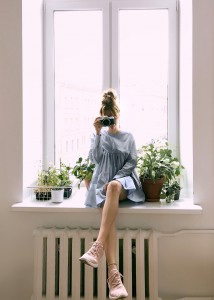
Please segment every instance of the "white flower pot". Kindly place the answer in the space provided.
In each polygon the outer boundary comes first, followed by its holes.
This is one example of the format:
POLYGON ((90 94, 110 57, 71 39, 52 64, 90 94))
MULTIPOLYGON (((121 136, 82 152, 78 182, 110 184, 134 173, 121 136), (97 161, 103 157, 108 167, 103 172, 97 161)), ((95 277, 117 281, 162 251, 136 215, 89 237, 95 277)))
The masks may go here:
POLYGON ((56 203, 60 203, 63 202, 64 196, 64 189, 52 189, 51 192, 51 196, 52 202, 56 203))

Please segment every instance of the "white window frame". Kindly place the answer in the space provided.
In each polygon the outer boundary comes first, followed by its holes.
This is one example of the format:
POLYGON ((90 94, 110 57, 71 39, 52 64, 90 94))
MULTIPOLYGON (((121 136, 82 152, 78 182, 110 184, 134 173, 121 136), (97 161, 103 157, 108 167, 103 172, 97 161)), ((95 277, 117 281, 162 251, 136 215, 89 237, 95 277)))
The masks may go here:
POLYGON ((54 99, 55 95, 54 90, 54 11, 77 10, 102 10, 103 14, 103 44, 103 89, 110 87, 118 89, 119 85, 119 80, 118 72, 119 68, 113 68, 113 66, 118 66, 118 11, 121 9, 168 9, 169 15, 169 67, 168 74, 169 78, 168 83, 168 140, 173 145, 178 146, 179 140, 178 124, 179 116, 178 93, 178 0, 44 0, 44 102, 43 141, 43 163, 45 167, 50 162, 54 162, 55 144, 54 132, 55 124, 54 99))

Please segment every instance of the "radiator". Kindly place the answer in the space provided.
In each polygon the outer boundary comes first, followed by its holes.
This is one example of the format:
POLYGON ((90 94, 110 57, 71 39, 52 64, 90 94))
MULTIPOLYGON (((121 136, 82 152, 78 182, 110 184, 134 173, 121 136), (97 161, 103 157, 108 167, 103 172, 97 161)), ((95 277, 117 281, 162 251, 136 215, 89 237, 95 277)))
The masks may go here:
MULTIPOLYGON (((77 229, 65 228, 61 229, 53 228, 47 229, 42 228, 35 230, 34 235, 35 246, 34 249, 34 284, 32 300, 41 300, 45 299, 50 300, 95 300, 108 300, 107 271, 106 262, 105 258, 102 259, 98 268, 94 269, 79 262, 79 258, 83 253, 89 249, 90 245, 97 237, 98 231, 93 229, 77 229)), ((154 300, 158 300, 157 273, 157 247, 155 244, 156 239, 154 238, 155 232, 140 229, 136 230, 125 229, 117 231, 117 261, 119 270, 124 276, 123 281, 129 295, 127 300, 143 300, 148 298, 154 300)))

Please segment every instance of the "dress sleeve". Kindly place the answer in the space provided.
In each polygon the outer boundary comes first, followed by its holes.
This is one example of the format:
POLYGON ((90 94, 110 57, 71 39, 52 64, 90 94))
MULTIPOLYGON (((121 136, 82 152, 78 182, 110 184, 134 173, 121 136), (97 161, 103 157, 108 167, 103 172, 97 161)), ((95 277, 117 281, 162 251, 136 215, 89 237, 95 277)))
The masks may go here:
POLYGON ((134 170, 136 166, 137 160, 137 154, 136 147, 134 139, 132 139, 130 143, 130 152, 126 160, 122 169, 120 169, 114 177, 113 179, 121 178, 127 176, 131 175, 131 174, 134 170))
POLYGON ((89 159, 90 159, 92 163, 98 164, 100 162, 103 152, 102 153, 101 140, 101 135, 93 135, 91 139, 91 144, 89 154, 89 159))

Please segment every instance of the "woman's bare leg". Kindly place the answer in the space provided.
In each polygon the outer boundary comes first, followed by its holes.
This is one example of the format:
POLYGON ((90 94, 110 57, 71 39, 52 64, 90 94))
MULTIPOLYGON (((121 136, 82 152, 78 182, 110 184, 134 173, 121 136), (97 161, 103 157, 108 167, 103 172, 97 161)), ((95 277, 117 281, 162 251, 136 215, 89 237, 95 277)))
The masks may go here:
POLYGON ((117 214, 118 210, 118 206, 119 200, 124 200, 127 196, 127 194, 120 182, 116 181, 112 181, 107 185, 106 199, 102 211, 102 215, 100 228, 97 240, 93 244, 89 251, 84 254, 80 259, 80 260, 89 265, 93 267, 98 267, 99 262, 105 250, 105 252, 108 265, 108 275, 109 297, 111 299, 118 299, 127 298, 128 294, 121 280, 121 275, 117 269, 116 260, 116 230, 115 221, 117 214))
MULTIPOLYGON (((115 219, 116 219, 116 215, 115 218, 112 223, 110 228, 106 228, 108 234, 107 237, 105 241, 105 246, 104 246, 106 258, 108 266, 108 278, 109 294, 109 298, 112 299, 119 299, 128 297, 128 294, 126 289, 121 280, 121 275, 118 270, 118 268, 116 262, 116 254, 117 240, 116 223, 115 219)), ((124 200, 127 196, 127 195, 126 191, 122 188, 117 204, 118 205, 119 200, 124 200)), ((109 215, 108 211, 105 216, 106 220, 104 219, 103 221, 103 217, 102 215, 101 227, 104 223, 108 225, 108 213, 109 215)), ((105 236, 105 229, 101 228, 105 236)))
POLYGON ((106 194, 106 198, 104 206, 102 212, 102 216, 100 228, 97 240, 98 241, 102 242, 104 246, 104 248, 108 247, 109 249, 110 240, 108 243, 108 236, 112 234, 111 233, 112 229, 114 233, 115 224, 114 223, 118 212, 118 208, 119 200, 121 200, 126 199, 127 195, 126 191, 125 191, 120 182, 116 181, 111 181, 108 185, 106 194))
MULTIPOLYGON (((112 269, 113 269, 117 268, 116 261, 116 245, 117 239, 116 228, 116 224, 115 220, 114 220, 110 228, 106 228, 108 233, 108 235, 105 241, 105 252, 108 268, 108 273, 110 273, 112 269)), ((121 188, 122 188, 119 197, 119 201, 127 198, 127 192, 123 189, 122 185, 121 188)), ((108 213, 107 214, 108 216, 108 213)), ((103 216, 102 217, 103 219, 103 216)), ((98 238, 99 240, 99 237, 98 238)))
POLYGON ((119 200, 124 200, 127 196, 127 194, 120 182, 116 181, 112 181, 107 185, 106 199, 102 211, 102 215, 100 228, 98 236, 96 242, 94 242, 92 246, 84 255, 80 257, 80 261, 81 261, 93 267, 97 267, 102 256, 105 250, 106 253, 108 264, 115 263, 116 257, 116 237, 115 220, 117 215, 118 209, 118 204, 119 200))
POLYGON ((107 262, 109 272, 111 269, 116 267, 116 245, 117 241, 116 230, 116 226, 114 221, 109 231, 109 234, 107 239, 105 243, 105 254, 107 262))

